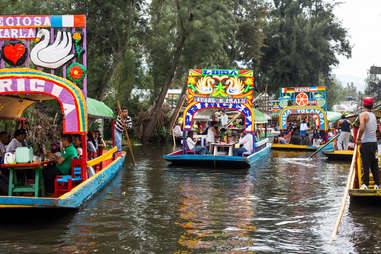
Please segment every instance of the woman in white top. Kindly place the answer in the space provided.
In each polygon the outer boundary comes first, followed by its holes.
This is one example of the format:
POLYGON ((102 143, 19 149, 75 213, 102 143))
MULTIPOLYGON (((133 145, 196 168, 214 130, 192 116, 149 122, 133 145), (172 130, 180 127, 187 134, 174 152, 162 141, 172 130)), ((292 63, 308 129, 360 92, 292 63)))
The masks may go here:
POLYGON ((208 127, 206 139, 206 143, 209 144, 214 143, 215 141, 215 137, 219 135, 217 130, 216 127, 216 122, 212 122, 211 124, 212 125, 208 127))
POLYGON ((209 153, 206 147, 202 146, 196 146, 198 140, 194 140, 193 137, 193 132, 189 132, 189 133, 188 137, 186 141, 187 143, 188 149, 193 151, 197 153, 206 154, 208 154, 209 153))

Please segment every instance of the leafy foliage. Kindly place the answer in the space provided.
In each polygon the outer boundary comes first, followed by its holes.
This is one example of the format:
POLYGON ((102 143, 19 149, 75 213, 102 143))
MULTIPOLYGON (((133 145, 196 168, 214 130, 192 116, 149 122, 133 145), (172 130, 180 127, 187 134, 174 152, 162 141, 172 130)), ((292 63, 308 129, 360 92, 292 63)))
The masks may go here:
POLYGON ((100 99, 116 109, 116 100, 120 100, 124 105, 129 105, 131 115, 135 116, 140 112, 145 112, 144 120, 139 128, 147 128, 143 136, 146 140, 158 133, 167 118, 159 115, 168 87, 183 87, 187 71, 192 68, 249 68, 255 71, 257 89, 263 90, 266 83, 270 91, 277 93, 279 87, 295 86, 328 85, 328 100, 330 104, 340 97, 337 91, 341 89, 339 84, 330 77, 330 69, 338 63, 337 55, 351 56, 351 47, 347 37, 347 33, 332 12, 337 3, 320 0, 217 0, 210 1, 178 0, 115 0, 111 1, 89 0, 53 0, 47 1, 27 0, 0 0, 0 6, 4 13, 16 15, 39 14, 85 14, 87 18, 88 96, 100 99), (131 97, 131 92, 136 88, 148 89, 148 100, 143 102, 131 97))

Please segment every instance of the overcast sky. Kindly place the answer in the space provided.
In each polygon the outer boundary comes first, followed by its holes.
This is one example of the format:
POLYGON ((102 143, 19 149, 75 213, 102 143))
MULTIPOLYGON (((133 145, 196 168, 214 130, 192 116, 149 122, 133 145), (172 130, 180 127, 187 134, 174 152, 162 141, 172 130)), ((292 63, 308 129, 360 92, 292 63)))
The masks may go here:
MULTIPOLYGON (((342 0, 343 4, 338 7, 336 7, 335 12, 339 20, 341 20, 343 25, 348 31, 353 48, 352 51, 352 58, 348 59, 339 56, 340 63, 333 71, 343 83, 346 76, 352 76, 357 77, 361 80, 365 79, 367 75, 367 71, 371 65, 381 66, 381 0, 342 0)), ((360 89, 363 90, 364 83, 360 85, 361 81, 357 80, 360 89)), ((355 77, 354 82, 356 83, 355 77)))

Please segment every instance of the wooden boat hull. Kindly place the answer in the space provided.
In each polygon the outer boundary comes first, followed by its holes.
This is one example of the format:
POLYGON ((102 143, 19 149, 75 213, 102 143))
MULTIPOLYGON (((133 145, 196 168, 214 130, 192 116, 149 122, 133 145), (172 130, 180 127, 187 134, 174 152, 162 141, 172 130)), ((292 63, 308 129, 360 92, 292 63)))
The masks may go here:
POLYGON ((178 151, 164 156, 164 159, 170 162, 174 165, 197 166, 203 166, 215 168, 217 167, 226 168, 247 168, 251 166, 254 162, 263 156, 269 153, 271 148, 271 144, 267 143, 262 149, 248 156, 238 156, 208 155, 186 154, 178 154, 182 151, 178 151))
POLYGON ((312 146, 301 145, 285 144, 272 144, 271 149, 276 150, 293 151, 314 151, 318 149, 318 147, 312 146))
POLYGON ((367 187, 370 189, 359 189, 362 184, 362 165, 360 153, 358 150, 355 158, 354 175, 351 181, 351 187, 349 190, 349 195, 351 199, 351 202, 364 205, 369 205, 374 206, 372 205, 381 206, 381 189, 374 189, 374 184, 373 177, 369 176, 369 181, 370 185, 367 187))
POLYGON ((326 157, 327 155, 328 160, 334 160, 349 161, 349 163, 352 159, 353 155, 353 150, 346 150, 340 151, 336 150, 334 151, 330 150, 332 151, 322 151, 322 152, 326 157))
POLYGON ((72 209, 79 208, 83 203, 91 198, 109 182, 113 179, 117 172, 122 168, 126 155, 124 152, 122 156, 118 157, 107 166, 96 174, 72 189, 72 190, 57 198, 34 197, 16 196, 0 196, 0 209, 9 209, 42 208, 59 208, 72 209))

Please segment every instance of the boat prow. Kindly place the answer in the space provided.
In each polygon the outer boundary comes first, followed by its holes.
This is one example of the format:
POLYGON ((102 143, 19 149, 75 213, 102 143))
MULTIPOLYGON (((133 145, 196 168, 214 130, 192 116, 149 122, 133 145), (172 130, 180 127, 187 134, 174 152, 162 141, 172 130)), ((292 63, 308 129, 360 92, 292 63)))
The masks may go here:
POLYGON ((285 144, 272 144, 271 149, 276 150, 294 151, 314 151, 318 149, 318 147, 312 146, 303 145, 285 144))
POLYGON ((337 160, 348 161, 350 162, 353 156, 353 150, 329 150, 327 151, 322 151, 322 152, 326 157, 327 155, 328 160, 337 160))

